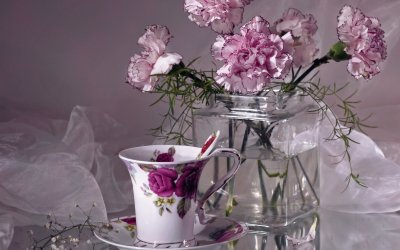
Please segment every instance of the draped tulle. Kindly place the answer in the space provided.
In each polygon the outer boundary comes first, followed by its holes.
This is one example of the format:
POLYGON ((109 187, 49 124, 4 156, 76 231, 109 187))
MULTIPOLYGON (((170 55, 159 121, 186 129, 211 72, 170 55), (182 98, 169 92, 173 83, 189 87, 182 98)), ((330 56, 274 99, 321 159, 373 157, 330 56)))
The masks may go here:
MULTIPOLYGON (((1 179, 0 190, 0 249, 5 249, 12 239, 14 226, 44 225, 47 221, 46 217, 49 213, 57 217, 57 221, 65 225, 70 225, 70 214, 74 222, 83 222, 89 212, 93 221, 107 221, 107 213, 117 212, 127 208, 133 202, 130 179, 124 175, 125 167, 117 159, 117 153, 124 145, 122 139, 123 130, 111 117, 92 109, 79 106, 73 109, 69 121, 53 120, 39 116, 19 114, 11 120, 7 122, 0 123, 0 175, 1 179), (116 175, 120 176, 117 181, 116 175)), ((15 237, 26 237, 26 233, 15 237)))

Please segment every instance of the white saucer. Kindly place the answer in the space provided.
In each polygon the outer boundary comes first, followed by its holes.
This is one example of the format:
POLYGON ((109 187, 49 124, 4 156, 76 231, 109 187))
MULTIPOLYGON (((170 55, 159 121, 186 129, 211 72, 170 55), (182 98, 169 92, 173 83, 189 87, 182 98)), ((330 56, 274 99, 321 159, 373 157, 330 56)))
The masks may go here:
POLYGON ((169 244, 151 245, 140 242, 138 243, 136 236, 136 220, 135 215, 112 219, 109 223, 110 227, 103 227, 97 231, 95 231, 95 235, 98 239, 111 245, 124 249, 142 250, 155 249, 181 250, 183 249, 187 250, 212 249, 219 249, 221 245, 238 240, 247 234, 248 230, 246 225, 227 218, 215 217, 211 223, 199 226, 195 226, 195 234, 196 245, 191 247, 179 246, 169 244))

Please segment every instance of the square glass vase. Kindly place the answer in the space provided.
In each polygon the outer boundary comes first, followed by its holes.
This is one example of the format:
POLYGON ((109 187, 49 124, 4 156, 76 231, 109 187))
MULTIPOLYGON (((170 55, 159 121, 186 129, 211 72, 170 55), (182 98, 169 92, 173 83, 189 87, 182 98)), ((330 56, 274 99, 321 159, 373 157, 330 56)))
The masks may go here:
MULTIPOLYGON (((319 206, 319 125, 321 118, 317 103, 308 96, 299 91, 290 93, 281 93, 277 91, 271 91, 260 96, 217 95, 210 101, 208 106, 195 110, 193 117, 193 141, 195 146, 200 146, 213 131, 220 130, 218 146, 234 148, 240 151, 243 158, 241 167, 235 177, 207 201, 208 213, 220 216, 228 216, 247 223, 250 229, 260 231, 268 231, 286 227, 298 219, 306 216, 319 206)), ((199 184, 206 186, 212 183, 229 170, 231 163, 229 159, 217 158, 206 167, 205 172, 199 184)))

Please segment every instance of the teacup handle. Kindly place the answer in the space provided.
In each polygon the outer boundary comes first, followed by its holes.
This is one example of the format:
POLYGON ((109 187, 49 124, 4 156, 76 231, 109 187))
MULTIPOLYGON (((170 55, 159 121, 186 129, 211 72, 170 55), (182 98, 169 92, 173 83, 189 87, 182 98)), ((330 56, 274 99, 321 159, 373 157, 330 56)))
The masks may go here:
POLYGON ((240 166, 240 154, 237 150, 228 148, 217 148, 214 152, 209 155, 210 158, 217 157, 229 157, 233 158, 233 163, 231 168, 229 172, 210 187, 205 193, 202 198, 198 201, 196 211, 198 215, 199 221, 202 224, 206 224, 213 218, 207 219, 206 217, 203 206, 209 197, 228 182, 235 174, 238 170, 240 166))

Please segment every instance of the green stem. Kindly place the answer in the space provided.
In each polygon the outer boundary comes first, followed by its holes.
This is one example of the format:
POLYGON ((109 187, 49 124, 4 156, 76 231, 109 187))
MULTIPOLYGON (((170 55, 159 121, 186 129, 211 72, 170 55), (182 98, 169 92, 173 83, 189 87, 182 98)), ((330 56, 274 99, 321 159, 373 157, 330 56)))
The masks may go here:
POLYGON ((288 159, 286 162, 286 168, 285 173, 287 174, 284 174, 283 178, 282 187, 281 198, 283 201, 285 189, 288 175, 289 161, 288 159))
POLYGON ((201 79, 191 72, 193 71, 198 72, 196 71, 186 67, 184 63, 181 62, 180 64, 176 65, 174 65, 174 68, 169 72, 173 74, 174 74, 178 71, 181 76, 190 78, 193 82, 194 86, 205 90, 208 92, 215 93, 215 94, 219 93, 223 93, 223 89, 219 87, 215 88, 211 87, 213 86, 212 84, 208 85, 201 79))
POLYGON ((296 178, 299 185, 299 188, 303 203, 303 207, 305 203, 305 196, 304 196, 302 184, 299 178, 298 172, 297 169, 296 164, 293 158, 291 158, 292 163, 296 178))
POLYGON ((298 84, 304 80, 304 78, 316 68, 324 64, 328 63, 331 58, 327 55, 326 55, 321 58, 319 58, 315 59, 310 67, 293 82, 293 87, 297 86, 298 84))
MULTIPOLYGON (((233 197, 234 185, 235 177, 233 177, 228 183, 228 202, 227 200, 225 215, 228 216, 232 213, 235 203, 233 197)), ((229 120, 229 140, 228 144, 229 148, 233 148, 234 144, 233 138, 234 122, 233 120, 229 120)), ((227 171, 229 171, 231 166, 230 165, 230 158, 228 158, 227 161, 227 171)))
POLYGON ((247 122, 246 127, 243 139, 241 148, 240 152, 242 155, 245 150, 247 144, 248 136, 250 132, 250 127, 248 123, 247 122))
POLYGON ((262 166, 261 160, 258 160, 259 164, 258 165, 258 172, 260 183, 261 194, 262 200, 262 210, 264 215, 266 212, 267 205, 268 201, 268 195, 266 191, 264 180, 263 179, 262 168, 261 164, 262 166))
POLYGON ((314 188, 313 182, 312 184, 311 182, 298 156, 295 157, 303 173, 305 178, 306 178, 306 180, 310 187, 312 192, 316 199, 319 205, 320 203, 319 196, 317 194, 314 188))

